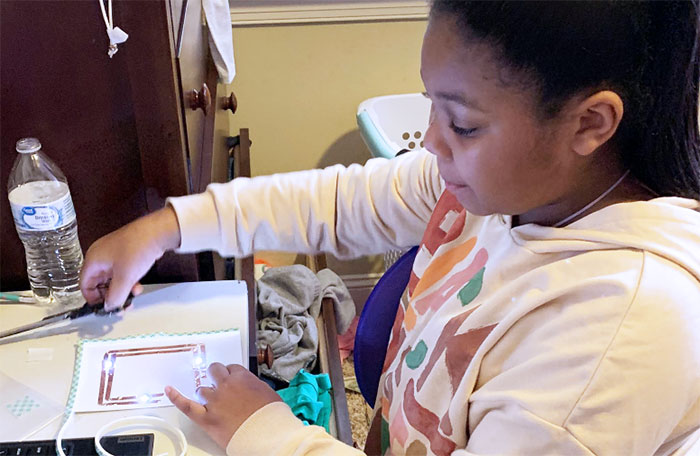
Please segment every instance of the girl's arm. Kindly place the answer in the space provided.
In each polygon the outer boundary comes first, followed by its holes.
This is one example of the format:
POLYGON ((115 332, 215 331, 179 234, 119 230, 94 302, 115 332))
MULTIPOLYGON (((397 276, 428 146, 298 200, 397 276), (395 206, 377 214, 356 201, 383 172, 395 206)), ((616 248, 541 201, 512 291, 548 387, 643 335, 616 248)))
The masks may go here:
POLYGON ((425 151, 417 151, 390 160, 378 159, 369 160, 366 165, 335 166, 320 170, 312 170, 252 178, 240 178, 225 184, 211 184, 203 194, 167 199, 177 214, 181 237, 179 252, 215 250, 224 256, 247 256, 257 250, 272 250, 308 253, 327 252, 341 258, 347 258, 379 253, 418 244, 437 200, 443 189, 443 183, 439 177, 434 157, 425 151))
POLYGON ((364 453, 337 440, 330 435, 321 426, 306 426, 294 415, 289 407, 283 402, 273 402, 260 409, 247 419, 238 429, 231 439, 226 448, 227 455, 268 456, 289 456, 293 455, 306 456, 362 456, 364 453))

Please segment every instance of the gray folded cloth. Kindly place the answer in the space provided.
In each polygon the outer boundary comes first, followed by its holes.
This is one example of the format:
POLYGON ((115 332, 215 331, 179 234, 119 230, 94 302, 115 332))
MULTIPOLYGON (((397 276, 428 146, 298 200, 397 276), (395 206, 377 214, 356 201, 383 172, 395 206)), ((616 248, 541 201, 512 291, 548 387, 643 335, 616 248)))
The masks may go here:
POLYGON ((355 306, 347 288, 339 277, 329 269, 325 269, 316 274, 302 264, 268 269, 258 282, 258 322, 257 343, 258 347, 270 345, 274 354, 273 367, 261 366, 261 372, 270 377, 289 382, 301 369, 312 370, 316 361, 318 348, 318 331, 315 321, 320 312, 322 298, 329 297, 333 300, 338 334, 346 331, 355 315, 355 306))

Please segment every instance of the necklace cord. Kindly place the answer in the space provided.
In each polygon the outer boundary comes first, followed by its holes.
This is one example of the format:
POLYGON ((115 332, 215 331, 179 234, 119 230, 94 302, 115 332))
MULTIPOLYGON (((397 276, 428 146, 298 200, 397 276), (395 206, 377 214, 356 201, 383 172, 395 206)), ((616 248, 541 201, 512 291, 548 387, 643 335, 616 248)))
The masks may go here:
POLYGON ((630 174, 630 170, 627 170, 617 181, 598 197, 589 203, 581 209, 562 220, 553 225, 553 227, 558 228, 566 224, 580 215, 585 212, 599 202, 608 195, 630 174))

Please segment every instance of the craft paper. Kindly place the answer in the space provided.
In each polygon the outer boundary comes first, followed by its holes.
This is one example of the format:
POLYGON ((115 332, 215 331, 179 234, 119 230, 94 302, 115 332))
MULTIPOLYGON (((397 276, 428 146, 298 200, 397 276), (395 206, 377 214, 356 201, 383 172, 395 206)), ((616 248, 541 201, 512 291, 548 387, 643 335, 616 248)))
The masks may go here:
POLYGON ((76 357, 76 367, 68 406, 75 412, 107 411, 167 406, 172 405, 163 392, 166 385, 173 386, 189 398, 195 399, 197 387, 212 385, 207 373, 208 366, 215 361, 224 364, 242 364, 240 331, 236 330, 227 330, 206 333, 174 334, 157 334, 110 340, 81 340, 76 357))
POLYGON ((0 441, 9 441, 22 440, 30 436, 61 415, 64 410, 62 406, 34 390, 0 372, 0 441))

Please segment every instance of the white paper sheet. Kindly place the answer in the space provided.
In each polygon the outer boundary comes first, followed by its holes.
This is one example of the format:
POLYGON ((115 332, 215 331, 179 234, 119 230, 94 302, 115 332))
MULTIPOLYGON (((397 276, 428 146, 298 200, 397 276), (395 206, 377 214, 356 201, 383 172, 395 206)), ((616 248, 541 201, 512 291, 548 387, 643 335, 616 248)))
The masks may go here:
POLYGON ((164 394, 165 386, 171 385, 188 397, 194 399, 197 387, 211 385, 207 372, 208 366, 215 361, 224 364, 241 364, 241 339, 238 329, 206 333, 195 333, 183 335, 170 335, 158 334, 111 340, 82 340, 79 346, 73 382, 68 406, 75 412, 107 411, 169 406, 170 402, 164 394))
POLYGON ((0 372, 0 441, 9 441, 22 440, 30 436, 50 422, 61 416, 64 410, 62 406, 29 387, 0 372))

